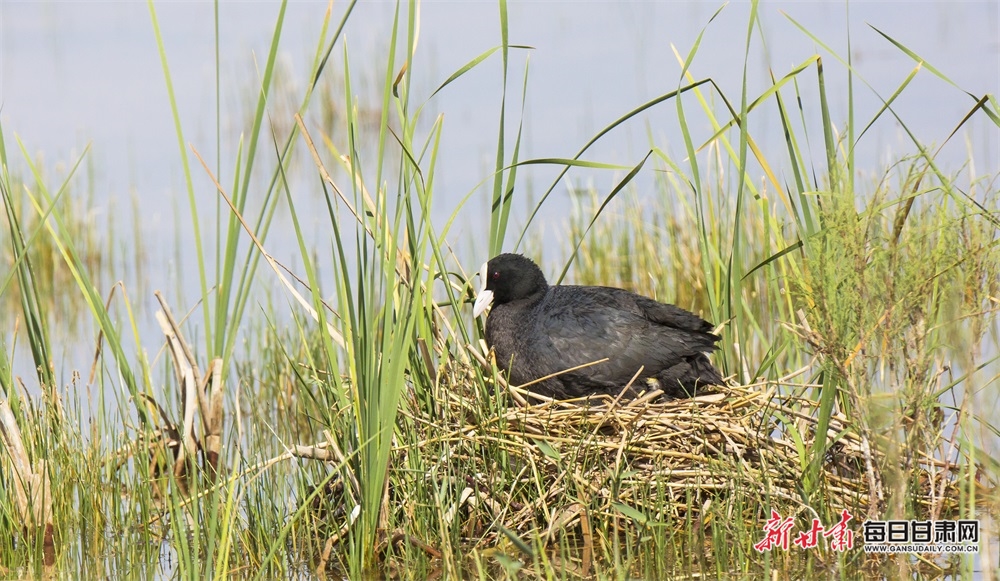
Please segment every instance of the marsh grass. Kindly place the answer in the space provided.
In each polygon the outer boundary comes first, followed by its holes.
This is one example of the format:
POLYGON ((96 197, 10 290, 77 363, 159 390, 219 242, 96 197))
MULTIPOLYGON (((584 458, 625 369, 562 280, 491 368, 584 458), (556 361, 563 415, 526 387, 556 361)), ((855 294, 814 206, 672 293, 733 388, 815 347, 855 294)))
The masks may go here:
MULTIPOLYGON (((678 575, 786 576, 929 573, 971 576, 972 558, 868 558, 860 551, 754 551, 771 508, 805 525, 815 515, 828 525, 847 507, 857 518, 967 518, 996 514, 995 418, 983 415, 996 389, 996 312, 1000 270, 996 176, 943 173, 934 149, 918 141, 880 176, 859 177, 853 154, 855 144, 919 73, 948 77, 890 38, 917 66, 878 111, 849 111, 848 120, 831 119, 822 57, 811 55, 759 95, 724 95, 710 78, 694 77, 700 41, 678 59, 683 71, 676 89, 642 104, 605 126, 570 159, 522 159, 520 116, 530 83, 509 74, 526 50, 509 44, 505 2, 500 1, 498 46, 470 59, 426 98, 412 93, 412 63, 420 25, 412 4, 397 7, 375 104, 360 105, 350 48, 340 37, 354 4, 326 13, 306 89, 298 99, 274 98, 284 6, 279 7, 250 122, 225 180, 185 141, 180 115, 170 98, 196 239, 189 265, 198 275, 200 295, 178 329, 194 338, 192 361, 221 360, 227 401, 218 480, 195 463, 186 474, 169 469, 181 444, 207 445, 174 362, 146 355, 160 346, 141 342, 131 291, 123 285, 106 307, 83 242, 61 203, 70 182, 53 189, 25 154, 36 181, 23 187, 29 206, 16 199, 4 149, 3 197, 13 259, 3 290, 15 289, 35 376, 15 377, 9 344, 0 353, 0 379, 34 466, 43 466, 51 481, 56 554, 24 530, 11 494, 12 472, 0 471, 0 567, 37 577, 55 570, 83 576, 284 577, 318 574, 404 578, 663 578, 678 575), (545 270, 573 282, 624 286, 695 311, 720 324, 722 349, 715 358, 733 384, 701 402, 617 401, 543 402, 523 407, 524 392, 506 385, 480 344, 482 324, 468 319, 473 280, 451 248, 450 230, 471 190, 442 226, 431 219, 443 117, 425 118, 425 107, 438 91, 459 90, 465 73, 499 59, 504 80, 493 169, 483 182, 491 201, 488 251, 493 254, 529 240, 533 218, 570 171, 616 172, 609 192, 585 192, 576 199, 560 264, 544 261, 545 270), (99 331, 94 376, 56 376, 40 251, 53 248, 99 331), (677 156, 651 142, 648 154, 627 167, 585 160, 589 147, 629 120, 655 107, 676 109, 684 147, 677 156), (321 192, 331 236, 328 248, 310 248, 292 188, 293 176, 321 192), (536 163, 564 170, 534 203, 521 233, 511 230, 521 168, 536 163), (269 230, 279 206, 289 214, 302 268, 291 274, 267 254, 269 230), (778 107, 787 142, 780 151, 761 151, 745 123, 763 106, 778 107), (196 171, 204 171, 218 192, 218 204, 206 204, 194 193, 196 171), (652 196, 637 197, 634 177, 652 170, 659 176, 652 196), (312 98, 332 99, 341 90, 336 118, 312 98), (802 103, 800 86, 817 85, 819 101, 802 103), (695 116, 714 127, 711 136, 692 133, 695 116), (818 163, 803 151, 802 143, 824 144, 818 163), (257 288, 261 279, 278 279, 277 290, 257 288)), ((996 97, 971 96, 968 116, 956 121, 955 135, 973 119, 1000 126, 996 97)), ((168 92, 172 95, 168 53, 149 5, 168 92)), ((747 26, 747 54, 758 30, 754 3, 747 26)), ((848 58, 839 64, 856 85, 848 58)))
MULTIPOLYGON (((38 214, 32 208, 31 193, 40 179, 42 183, 63 179, 66 191, 53 202, 64 219, 64 226, 77 243, 80 260, 97 280, 109 280, 124 273, 140 281, 144 279, 144 242, 140 232, 125 232, 118 216, 111 214, 100 214, 94 211, 96 193, 93 188, 93 168, 88 166, 81 168, 74 167, 68 176, 60 165, 48 170, 42 159, 34 159, 30 166, 31 177, 10 175, 5 201, 29 237, 33 237, 27 251, 31 259, 33 279, 38 291, 38 300, 47 316, 64 323, 51 329, 65 337, 77 337, 86 329, 81 327, 83 316, 70 272, 62 266, 62 256, 50 237, 44 236, 38 214), (122 238, 130 238, 131 244, 119 244, 122 238)), ((0 281, 3 299, 0 305, 5 319, 13 321, 20 315, 21 298, 19 285, 12 284, 16 260, 13 250, 12 232, 5 228, 0 233, 0 244, 4 250, 2 255, 3 277, 0 281)), ((22 151, 27 159, 28 146, 19 142, 22 151)))

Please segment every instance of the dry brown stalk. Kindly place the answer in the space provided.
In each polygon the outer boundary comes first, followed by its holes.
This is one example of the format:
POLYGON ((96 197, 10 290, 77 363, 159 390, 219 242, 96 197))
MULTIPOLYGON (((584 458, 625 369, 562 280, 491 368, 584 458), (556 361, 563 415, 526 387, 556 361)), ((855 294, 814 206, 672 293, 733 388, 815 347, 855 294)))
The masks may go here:
POLYGON ((51 552, 54 559, 54 547, 51 487, 45 461, 40 459, 33 464, 24 445, 20 430, 9 404, 6 400, 0 400, 0 440, 12 465, 15 497, 15 506, 18 516, 23 523, 25 531, 29 536, 35 535, 39 530, 43 531, 43 543, 47 562, 51 552))
POLYGON ((222 378, 223 359, 216 358, 212 360, 210 377, 211 393, 209 399, 209 413, 207 435, 205 439, 205 443, 210 478, 213 483, 217 478, 219 471, 219 459, 221 452, 224 415, 224 384, 222 378))

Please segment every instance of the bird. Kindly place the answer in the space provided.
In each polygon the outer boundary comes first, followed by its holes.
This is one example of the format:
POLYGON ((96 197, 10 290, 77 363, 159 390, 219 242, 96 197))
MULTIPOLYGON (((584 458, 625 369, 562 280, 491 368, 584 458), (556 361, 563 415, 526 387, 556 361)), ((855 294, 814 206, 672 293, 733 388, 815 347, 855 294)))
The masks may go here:
POLYGON ((482 266, 480 288, 474 303, 473 317, 478 318, 492 305, 485 324, 485 341, 494 353, 498 368, 507 373, 508 382, 515 386, 529 384, 526 388, 530 393, 559 400, 572 399, 604 394, 617 397, 631 381, 632 385, 623 395, 629 399, 647 389, 662 389, 662 399, 692 398, 709 386, 724 386, 723 378, 706 356, 715 350, 720 337, 714 333, 712 324, 689 311, 622 289, 603 286, 549 285, 542 271, 534 261, 520 254, 506 253, 495 256, 482 266), (606 361, 559 374, 565 370, 602 360, 606 361))

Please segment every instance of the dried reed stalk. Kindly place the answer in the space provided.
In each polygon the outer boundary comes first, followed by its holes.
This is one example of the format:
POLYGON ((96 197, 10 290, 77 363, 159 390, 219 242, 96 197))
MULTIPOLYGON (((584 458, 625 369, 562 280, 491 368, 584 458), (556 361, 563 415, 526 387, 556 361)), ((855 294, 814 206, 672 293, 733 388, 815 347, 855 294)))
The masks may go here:
POLYGON ((33 465, 26 449, 17 423, 9 404, 6 400, 0 400, 0 440, 12 464, 16 515, 22 521, 26 534, 33 537, 39 530, 43 531, 43 544, 47 565, 50 558, 54 558, 54 548, 51 487, 45 460, 37 460, 33 465))

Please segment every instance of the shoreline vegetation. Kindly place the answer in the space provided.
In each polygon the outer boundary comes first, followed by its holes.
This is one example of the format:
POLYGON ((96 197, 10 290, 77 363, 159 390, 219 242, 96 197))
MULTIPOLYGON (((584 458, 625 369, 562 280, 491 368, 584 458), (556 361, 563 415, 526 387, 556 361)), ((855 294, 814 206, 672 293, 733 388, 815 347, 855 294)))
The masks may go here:
MULTIPOLYGON (((157 290, 159 342, 143 339, 137 298, 126 285, 100 283, 131 258, 112 253, 124 232, 94 240, 78 209, 73 177, 86 151, 61 183, 51 183, 19 139, 0 133, 3 264, 0 293, 7 323, 0 358, 0 575, 22 577, 226 577, 650 579, 720 575, 743 578, 972 577, 997 566, 998 479, 996 402, 1000 287, 1000 175, 976 175, 972 158, 961 168, 941 168, 935 156, 973 121, 1000 128, 997 96, 968 94, 967 112, 941 144, 920 143, 892 107, 918 74, 954 82, 895 38, 885 40, 912 58, 914 67, 877 110, 854 110, 854 90, 871 90, 850 66, 808 29, 797 28, 833 57, 806 55, 761 94, 726 95, 696 64, 700 41, 677 59, 683 71, 677 89, 643 103, 600 130, 570 159, 523 159, 521 113, 531 83, 507 74, 528 48, 509 43, 506 2, 498 2, 498 46, 471 59, 427 97, 409 94, 419 22, 413 3, 397 6, 376 106, 358 105, 348 48, 342 37, 355 3, 327 12, 307 87, 273 133, 271 106, 284 3, 261 71, 259 96, 225 181, 183 134, 154 4, 149 10, 180 144, 195 250, 183 266, 197 275, 201 296, 181 305, 157 290), (557 281, 618 286, 680 306, 719 324, 721 350, 712 357, 730 385, 692 400, 594 398, 570 401, 527 401, 524 386, 508 386, 482 343, 482 321, 470 318, 475 273, 464 270, 450 231, 464 203, 487 190, 491 199, 487 256, 514 250, 530 255, 557 281), (431 219, 443 118, 424 119, 424 106, 440 91, 457 90, 467 72, 500 61, 504 81, 494 168, 443 223, 431 219), (868 554, 859 548, 864 520, 981 520, 978 555, 868 554), (603 136, 654 107, 677 111, 683 147, 675 154, 655 144, 630 167, 590 160, 587 150, 603 136), (577 170, 613 172, 611 190, 574 189, 562 247, 538 255, 533 217, 577 170), (861 176, 853 151, 872 123, 892 116, 913 143, 872 179, 861 176), (757 549, 775 513, 800 531, 843 523, 846 510, 856 538, 853 550, 822 539, 814 548, 757 549), (97 330, 89 369, 57 374, 59 332, 68 303, 97 330), (322 193, 331 238, 326 248, 311 248, 289 185, 292 170, 322 193), (277 209, 289 214, 301 266, 287 269, 267 252, 277 209), (784 128, 784 147, 762 151, 746 123, 766 108, 784 128), (519 192, 519 170, 539 163, 563 168, 535 202, 519 192), (849 76, 847 119, 831 119, 825 66, 849 76), (195 171, 211 177, 217 197, 208 204, 191 183, 195 171), (652 195, 637 197, 636 175, 655 175, 652 195), (512 209, 520 205, 530 218, 515 227, 512 209), (31 374, 13 369, 18 358, 31 360, 31 374), (817 87, 817 99, 803 101, 802 86, 817 87), (820 144, 823 162, 816 165, 807 151, 820 144), (711 135, 695 134, 695 122, 713 127, 711 135), (277 282, 263 299, 260 280, 277 282)), ((746 44, 760 34, 757 2, 750 4, 746 44)))

